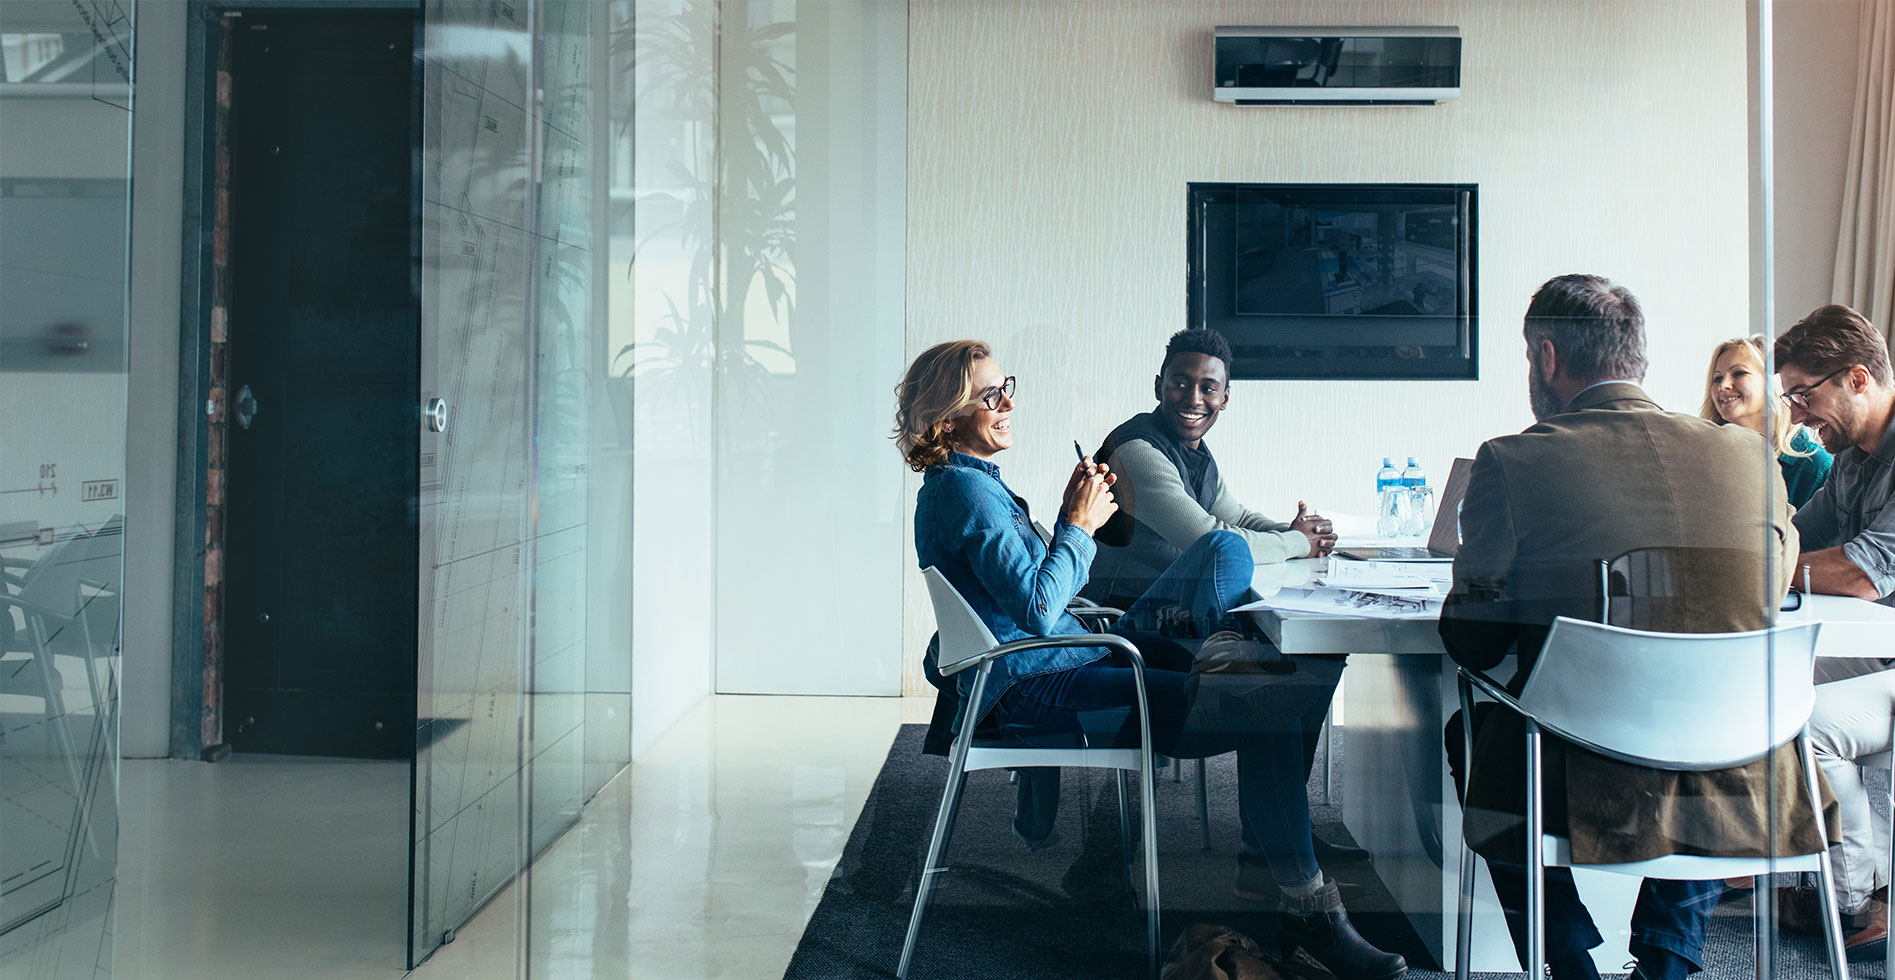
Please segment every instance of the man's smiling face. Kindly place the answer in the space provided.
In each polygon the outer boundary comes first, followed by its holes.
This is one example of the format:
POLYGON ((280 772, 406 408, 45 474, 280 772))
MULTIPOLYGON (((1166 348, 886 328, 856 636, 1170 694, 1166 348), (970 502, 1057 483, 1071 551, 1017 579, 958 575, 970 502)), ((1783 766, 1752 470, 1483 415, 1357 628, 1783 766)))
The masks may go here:
POLYGON ((1204 353, 1186 352, 1169 357, 1155 381, 1155 394, 1159 401, 1160 417, 1174 436, 1193 448, 1197 447, 1228 403, 1229 393, 1228 367, 1222 359, 1204 353))

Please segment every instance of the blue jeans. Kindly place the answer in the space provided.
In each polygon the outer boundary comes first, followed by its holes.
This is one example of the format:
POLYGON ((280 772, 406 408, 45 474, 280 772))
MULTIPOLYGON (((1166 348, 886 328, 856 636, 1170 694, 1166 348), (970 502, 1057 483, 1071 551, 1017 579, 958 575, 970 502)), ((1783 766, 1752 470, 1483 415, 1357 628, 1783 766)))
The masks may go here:
POLYGON ((1241 620, 1227 611, 1243 603, 1255 570, 1254 558, 1243 538, 1229 531, 1215 531, 1202 536, 1163 572, 1136 602, 1127 608, 1115 631, 1157 633, 1174 618, 1188 618, 1200 640, 1219 630, 1240 630, 1241 620))
MULTIPOLYGON (((1632 914, 1630 951, 1639 961, 1639 974, 1647 980, 1678 980, 1702 969, 1702 949, 1709 918, 1724 889, 1723 881, 1690 881, 1646 878, 1643 882, 1632 914)), ((1578 893, 1569 868, 1545 868, 1545 954, 1549 963, 1583 954, 1604 941, 1578 893)), ((1488 861, 1490 875, 1520 961, 1526 960, 1527 871, 1524 864, 1488 861)), ((1460 726, 1464 721, 1458 711, 1450 720, 1444 737, 1451 774, 1463 793, 1466 768, 1460 726)), ((1496 707, 1484 702, 1475 708, 1475 729, 1478 734, 1496 707)))
MULTIPOLYGON (((1243 692, 1225 697, 1215 729, 1193 726, 1194 707, 1212 687, 1208 680, 1192 678, 1193 647, 1144 629, 1171 619, 1166 610, 1177 609, 1187 615, 1199 637, 1241 625, 1227 610, 1241 603, 1255 568, 1246 543, 1230 532, 1214 532, 1197 540, 1134 605, 1113 632, 1130 637, 1141 653, 1155 746, 1161 751, 1177 757, 1202 757, 1235 751, 1238 765, 1240 818, 1244 853, 1267 858, 1274 880, 1283 885, 1303 884, 1320 874, 1310 839, 1305 740, 1320 729, 1342 667, 1335 661, 1298 662, 1294 674, 1237 676, 1248 681, 1243 692)), ((994 714, 1005 740, 1050 747, 1082 743, 1092 747, 1137 746, 1136 682, 1130 665, 1105 660, 1016 682, 998 702, 994 714)))

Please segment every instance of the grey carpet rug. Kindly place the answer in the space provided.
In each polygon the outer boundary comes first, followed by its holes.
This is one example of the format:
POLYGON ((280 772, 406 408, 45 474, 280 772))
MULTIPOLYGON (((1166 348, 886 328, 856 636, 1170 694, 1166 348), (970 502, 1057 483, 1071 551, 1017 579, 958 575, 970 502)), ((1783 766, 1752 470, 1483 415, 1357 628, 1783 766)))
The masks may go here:
MULTIPOLYGON (((1116 793, 1107 773, 1068 769, 1064 775, 1058 844, 1029 853, 1011 831, 1014 791, 1004 770, 971 773, 946 863, 923 927, 911 979, 988 978, 995 980, 1097 980, 1145 977, 1144 917, 1128 892, 1119 848, 1116 793)), ((946 759, 920 754, 923 726, 903 726, 786 972, 786 980, 851 980, 893 977, 912 908, 914 888, 946 774, 946 759)), ((1195 762, 1186 762, 1182 784, 1161 773, 1158 800, 1163 942, 1169 945, 1189 922, 1213 922, 1230 926, 1272 946, 1271 908, 1234 897, 1231 883, 1238 838, 1234 757, 1209 760, 1212 851, 1202 851, 1193 784, 1195 762)), ((1369 866, 1346 865, 1324 869, 1341 884, 1352 919, 1371 942, 1406 955, 1416 980, 1445 980, 1369 866)), ((1720 906, 1711 926, 1704 980, 1743 980, 1754 977, 1749 900, 1735 895, 1720 906)), ((1778 945, 1776 976, 1792 980, 1829 975, 1816 940, 1785 935, 1778 945)), ((1345 843, 1339 785, 1329 804, 1311 807, 1319 835, 1345 843)), ((1851 965, 1854 978, 1881 978, 1880 961, 1851 965)), ((1312 800, 1318 799, 1320 770, 1312 781, 1312 800)), ((1346 741, 1337 728, 1338 764, 1346 741)))

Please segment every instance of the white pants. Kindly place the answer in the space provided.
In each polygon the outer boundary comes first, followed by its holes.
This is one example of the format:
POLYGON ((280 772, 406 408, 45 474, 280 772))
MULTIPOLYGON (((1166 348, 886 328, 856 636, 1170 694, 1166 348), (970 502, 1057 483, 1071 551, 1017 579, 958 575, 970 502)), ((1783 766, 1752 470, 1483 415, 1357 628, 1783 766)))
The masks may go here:
POLYGON ((1831 852, 1839 907, 1844 913, 1859 912, 1868 904, 1872 891, 1888 885, 1888 829, 1884 821, 1875 819, 1856 759, 1891 749, 1891 728, 1895 723, 1895 670, 1886 669, 1879 660, 1866 658, 1823 658, 1816 663, 1816 701, 1809 725, 1812 752, 1839 804, 1843 844, 1831 852))

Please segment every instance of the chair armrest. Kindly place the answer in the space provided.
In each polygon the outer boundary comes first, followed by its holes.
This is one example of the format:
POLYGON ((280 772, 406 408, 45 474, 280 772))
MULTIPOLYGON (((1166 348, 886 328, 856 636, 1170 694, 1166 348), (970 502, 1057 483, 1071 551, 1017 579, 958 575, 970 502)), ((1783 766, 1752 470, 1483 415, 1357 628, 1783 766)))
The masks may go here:
POLYGON ((1505 690, 1503 685, 1479 671, 1459 666, 1458 671, 1461 677, 1465 678, 1476 690, 1525 718, 1532 718, 1515 697, 1505 690))
POLYGON ((1134 666, 1142 671, 1143 665, 1142 657, 1134 644, 1124 637, 1105 633, 1088 633, 1057 636, 1038 636, 1001 644, 979 655, 938 669, 943 676, 951 676, 965 670, 1014 653, 1038 649, 1066 647, 1107 647, 1127 656, 1134 666))
POLYGON ((1078 619, 1094 632, 1101 632, 1124 616, 1124 612, 1118 609, 1087 602, 1082 605, 1079 599, 1067 607, 1066 612, 1078 619))

